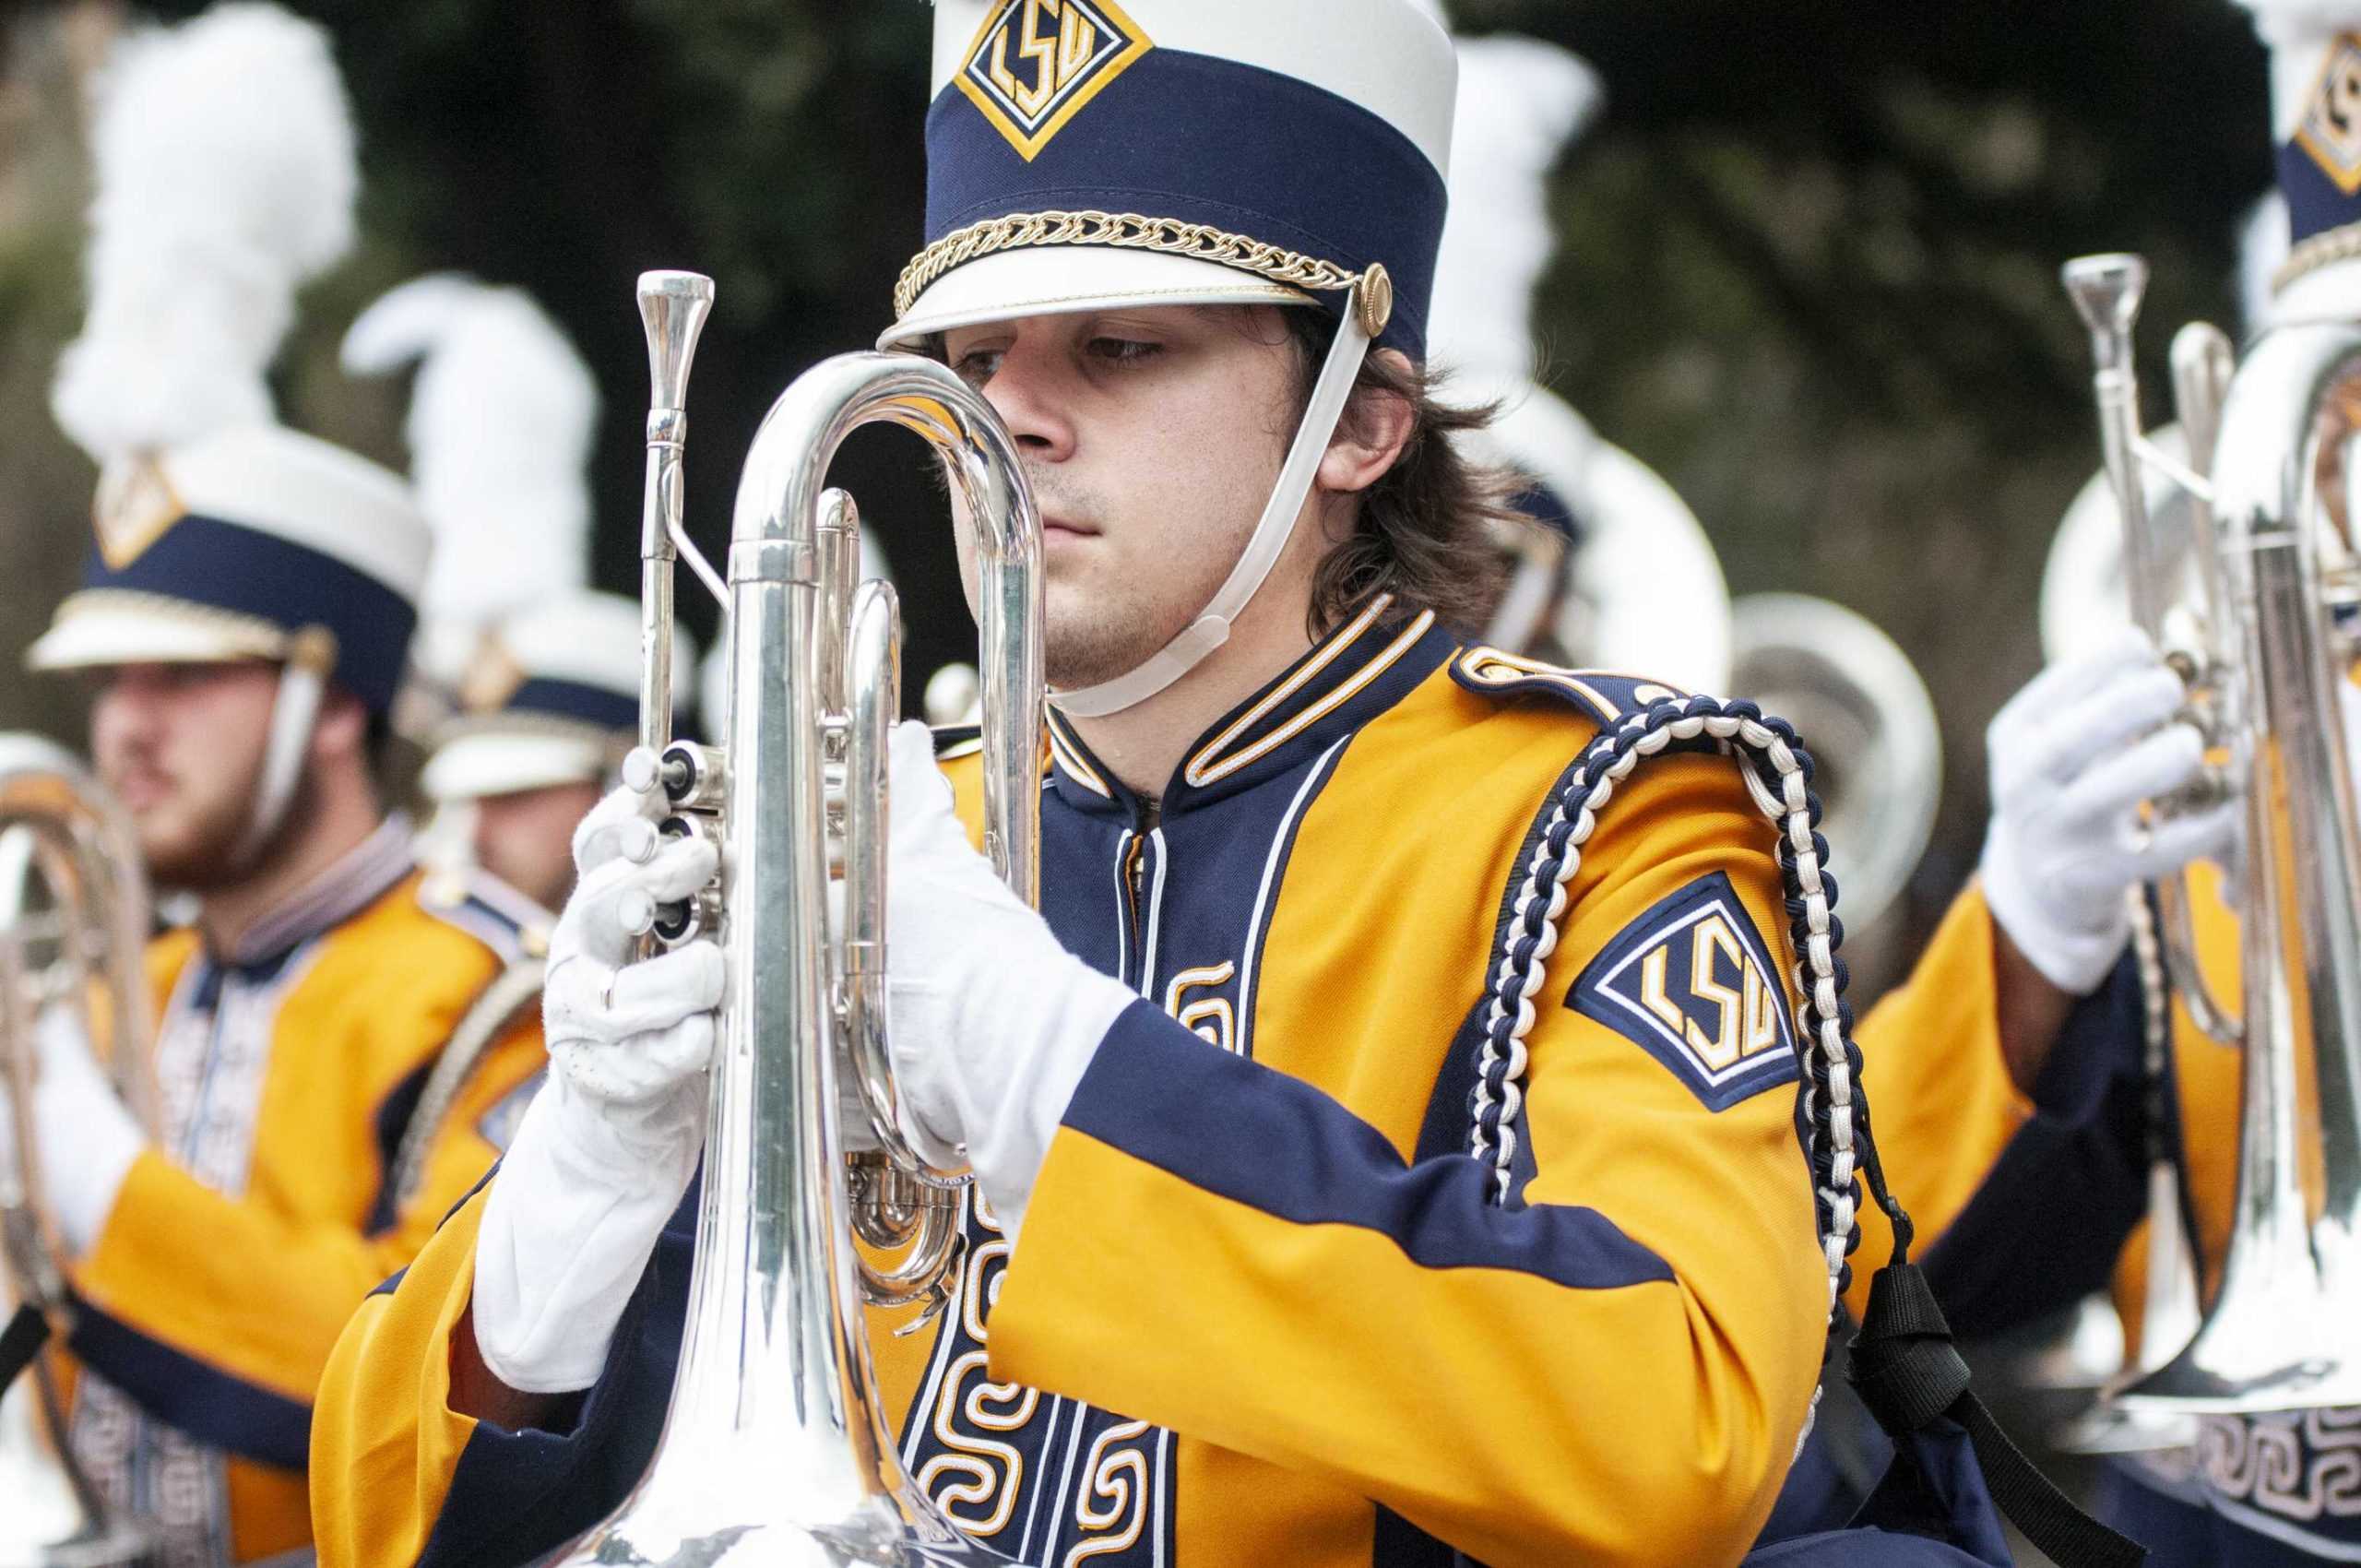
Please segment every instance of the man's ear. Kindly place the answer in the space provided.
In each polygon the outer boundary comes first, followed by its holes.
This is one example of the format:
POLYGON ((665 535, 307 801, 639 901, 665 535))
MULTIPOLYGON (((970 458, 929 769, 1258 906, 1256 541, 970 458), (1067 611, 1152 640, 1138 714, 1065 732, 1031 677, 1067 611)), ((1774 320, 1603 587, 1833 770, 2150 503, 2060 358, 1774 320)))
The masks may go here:
POLYGON ((309 749, 311 761, 316 762, 365 755, 369 717, 363 705, 358 697, 341 686, 331 684, 322 696, 309 749))
MULTIPOLYGON (((1354 392, 1318 469, 1316 483, 1319 490, 1341 494, 1363 492, 1394 466, 1414 433, 1418 417, 1409 399, 1398 391, 1364 386, 1354 392)), ((1407 382, 1416 374, 1409 360, 1396 349, 1375 350, 1375 357, 1407 382)))

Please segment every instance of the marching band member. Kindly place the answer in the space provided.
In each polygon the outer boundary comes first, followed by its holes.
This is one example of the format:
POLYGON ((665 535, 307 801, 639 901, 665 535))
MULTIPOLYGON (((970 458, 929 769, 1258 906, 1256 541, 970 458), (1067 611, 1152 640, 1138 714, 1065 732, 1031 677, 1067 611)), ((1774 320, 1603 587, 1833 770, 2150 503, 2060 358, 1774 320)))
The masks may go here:
MULTIPOLYGON (((575 885, 573 836, 579 822, 616 781, 618 764, 636 740, 640 615, 637 602, 611 593, 580 591, 514 615, 485 635, 457 693, 459 713, 445 725, 420 782, 425 794, 441 808, 462 807, 471 817, 469 838, 475 863, 550 910, 562 907, 575 885)), ((676 629, 676 684, 684 690, 694 659, 694 640, 676 629)))
MULTIPOLYGON (((1995 806, 1979 888, 1963 896, 1904 994, 1889 1004, 1917 1021, 1902 1029, 1874 1013, 1862 1028, 1883 1145, 1896 1153, 1905 1203, 1923 1224, 1951 1227, 1928 1263, 1957 1324, 1997 1330, 2060 1310, 2091 1289, 2109 1288, 2136 1349, 2149 1291, 2148 1147, 2159 1136, 2178 1170, 2187 1229, 2207 1290, 2216 1286, 2234 1218, 2240 1120, 2239 1053, 2203 1036, 2180 1006, 2171 1008, 2165 1094, 2153 1103, 2143 1049, 2157 1002, 2132 950, 2127 892, 2198 858, 2236 863, 2235 806, 2142 831, 2139 802, 2173 794, 2199 774, 2198 731, 2172 719, 2184 702, 2178 681, 2135 633, 2063 657, 2006 707, 1990 728, 1995 806)), ((2361 1491, 2353 1485, 2361 1409, 2200 1417, 2194 1446, 2111 1459, 2101 1481, 2101 1514, 2153 1549, 2159 1568, 2240 1568, 2361 1561, 2361 1491)), ((2274 275, 2268 294, 2249 297, 2249 324, 2361 317, 2361 265, 2351 260, 2361 152, 2321 128, 2344 125, 2343 104, 2361 69, 2361 6, 2273 1, 2250 5, 2272 53, 2282 206, 2268 203, 2248 227, 2248 275, 2274 275), (2257 267, 2256 251, 2286 256, 2293 221, 2294 262, 2257 267)), ((2234 1003, 2239 992, 2237 922, 2216 897, 2216 867, 2193 867, 2191 905, 2200 964, 2214 992, 2234 1003)), ((2347 732, 2361 719, 2361 692, 2346 690, 2347 732)), ((1865 1255, 1881 1244, 1874 1223, 1865 1225, 1865 1255)))
POLYGON ((102 464, 87 575, 28 656, 33 669, 89 672, 95 766, 128 811, 152 882, 193 896, 196 919, 152 945, 164 1141, 149 1146, 62 1012, 44 1019, 38 1117, 44 1187, 75 1265, 75 1453, 111 1500, 157 1526, 167 1568, 212 1568, 301 1551, 311 1538, 304 1475, 314 1390, 339 1329, 374 1283, 405 1264, 452 1202, 495 1159, 504 1100, 541 1064, 537 1020, 514 1028, 427 1145, 417 1197, 397 1206, 387 1172, 435 1053, 520 945, 518 901, 486 886, 445 909, 423 902, 405 822, 385 811, 376 778, 427 560, 427 529, 398 478, 347 452, 274 423, 264 372, 289 321, 295 285, 332 263, 349 244, 356 171, 342 86, 320 30, 269 6, 239 3, 168 31, 126 37, 109 64, 98 106, 89 321, 63 361, 53 403, 61 424, 102 464))
MULTIPOLYGON (((929 244, 905 274, 885 344, 942 354, 1006 417, 1045 513, 1050 681, 1040 916, 1008 895, 973 849, 979 771, 955 758, 946 789, 922 731, 896 736, 891 921, 895 1055, 915 1133, 934 1149, 963 1145, 978 1176, 955 1300, 923 1334, 873 1313, 873 1358, 900 1418, 895 1459, 971 1536, 1028 1562, 1734 1563, 1768 1515, 1812 1400, 1830 1286, 1799 1111, 1782 873, 1737 765, 1713 751, 1663 756, 1619 786, 1581 850, 1549 943, 1501 942, 1503 914, 1549 919, 1516 895, 1572 757, 1667 691, 1644 679, 1578 675, 1458 641, 1487 600, 1494 493, 1445 437, 1473 422, 1432 399, 1421 363, 1453 101, 1450 42, 1412 3, 1273 0, 941 0, 929 143, 929 244), (1485 1049, 1495 971, 1534 985, 1505 1054, 1485 1049)), ((554 1067, 498 1175, 353 1322, 332 1363, 314 1434, 315 1514, 326 1563, 523 1563, 584 1531, 622 1499, 654 1447, 682 1332, 720 955, 706 943, 636 962, 613 917, 623 899, 681 897, 713 873, 712 851, 693 841, 629 858, 657 803, 618 791, 575 836, 582 882, 558 926, 547 1005, 554 1067)))

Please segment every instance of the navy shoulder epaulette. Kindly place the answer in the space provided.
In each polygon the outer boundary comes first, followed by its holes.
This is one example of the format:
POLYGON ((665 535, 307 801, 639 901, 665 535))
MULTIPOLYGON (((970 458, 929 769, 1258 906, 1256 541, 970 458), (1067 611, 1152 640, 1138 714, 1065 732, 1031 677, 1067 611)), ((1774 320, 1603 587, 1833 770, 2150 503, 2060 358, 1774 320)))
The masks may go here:
POLYGON ((1468 691, 1493 695, 1545 695, 1573 707, 1604 731, 1656 703, 1691 695, 1665 683, 1642 676, 1560 667, 1489 647, 1476 646, 1461 650, 1449 668, 1453 679, 1468 691))
POLYGON ((530 899, 481 869, 433 870, 419 883, 417 897, 420 907, 433 916, 479 939, 508 966, 547 955, 552 916, 530 899))

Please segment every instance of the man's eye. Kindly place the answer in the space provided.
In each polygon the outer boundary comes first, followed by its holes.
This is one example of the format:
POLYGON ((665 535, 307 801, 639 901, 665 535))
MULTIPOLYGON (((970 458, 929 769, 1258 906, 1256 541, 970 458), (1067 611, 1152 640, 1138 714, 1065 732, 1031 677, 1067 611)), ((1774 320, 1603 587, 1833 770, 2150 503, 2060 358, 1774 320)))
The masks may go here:
POLYGON ((996 374, 1002 360, 1002 350, 976 350, 959 356, 953 363, 954 371, 971 386, 981 387, 996 374))
POLYGON ((1089 350, 1094 358, 1121 366, 1138 364, 1162 352, 1162 345, 1154 342, 1109 338, 1098 338, 1090 340, 1089 350))

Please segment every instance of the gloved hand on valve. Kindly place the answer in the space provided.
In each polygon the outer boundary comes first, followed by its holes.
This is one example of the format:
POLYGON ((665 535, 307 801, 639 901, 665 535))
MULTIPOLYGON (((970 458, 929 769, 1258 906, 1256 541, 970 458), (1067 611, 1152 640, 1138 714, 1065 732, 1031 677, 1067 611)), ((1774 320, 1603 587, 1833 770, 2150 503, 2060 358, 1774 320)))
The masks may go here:
POLYGON ((2071 1000, 2095 991, 2122 955, 2130 932, 2130 894, 2141 884, 2175 873, 2195 859, 2230 861, 2236 854, 2242 807, 2231 800, 2195 814, 2151 822, 2142 806, 2190 785, 2204 766, 2203 741, 2193 725, 2174 719, 2186 700, 2182 684, 2143 634, 2128 628, 2091 651, 2049 666, 2012 697, 1991 721, 1987 738, 1993 812, 1979 867, 1985 897, 2001 937, 2003 1035, 2020 1087, 2030 1087, 2051 1044, 2051 1037, 2071 1000), (2032 971, 2009 983, 2012 958, 2032 971), (2055 989, 2031 1006, 2022 992, 2055 989), (2011 1028, 2011 1014, 2043 1020, 2011 1028))
MULTIPOLYGON (((552 935, 544 1008, 551 1076, 525 1117, 488 1196, 477 1247, 472 1332, 485 1366, 512 1390, 556 1395, 589 1386, 655 1244, 694 1176, 705 1134, 707 1068, 724 979, 720 952, 707 938, 635 963, 624 913, 635 904, 687 897, 714 874, 714 850, 697 840, 657 844, 654 824, 667 810, 658 794, 614 791, 584 820, 574 839, 580 881, 552 935)), ((1002 883, 960 826, 926 726, 909 721, 892 737, 888 917, 889 1033, 905 1135, 938 1166, 973 1165, 981 1192, 1012 1236, 1060 1120, 1099 1041, 1136 994, 1064 951, 1042 920, 1002 883)), ((866 1144, 865 1117, 843 1094, 839 1123, 848 1147, 866 1144)))
POLYGON ((668 809, 660 793, 619 789, 592 809, 573 837, 578 882, 552 935, 543 1002, 544 1031, 551 1062, 547 1082, 528 1111, 488 1194, 477 1244, 471 1327, 485 1366, 508 1387, 527 1393, 568 1393, 594 1383, 618 1321, 666 1223, 692 1182, 705 1140, 706 1078, 723 980, 722 954, 706 940, 635 963, 626 914, 634 905, 687 897, 715 874, 716 851, 701 839, 658 843, 655 824, 668 809))

